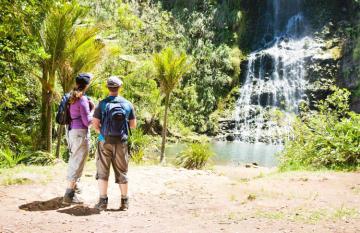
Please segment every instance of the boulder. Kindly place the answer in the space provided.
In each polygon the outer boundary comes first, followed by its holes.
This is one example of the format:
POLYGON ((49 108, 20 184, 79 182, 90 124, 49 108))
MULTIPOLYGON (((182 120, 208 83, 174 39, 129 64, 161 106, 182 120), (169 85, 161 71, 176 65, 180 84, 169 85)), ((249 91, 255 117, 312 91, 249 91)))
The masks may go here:
POLYGON ((227 136, 226 134, 226 140, 228 141, 232 141, 230 142, 235 141, 235 139, 236 139, 234 134, 228 134, 227 136))

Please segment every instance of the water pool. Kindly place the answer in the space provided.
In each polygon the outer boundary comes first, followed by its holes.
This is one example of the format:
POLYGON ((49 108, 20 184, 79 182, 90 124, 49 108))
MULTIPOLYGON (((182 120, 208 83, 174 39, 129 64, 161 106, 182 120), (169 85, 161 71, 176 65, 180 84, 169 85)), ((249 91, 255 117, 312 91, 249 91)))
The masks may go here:
MULTIPOLYGON (((214 164, 225 165, 236 165, 248 163, 256 163, 260 166, 269 167, 274 167, 277 165, 277 161, 276 154, 283 149, 283 145, 273 145, 261 143, 256 143, 254 144, 242 142, 230 142, 216 141, 210 143, 211 149, 214 151, 215 155, 213 158, 214 164)), ((168 158, 173 158, 180 153, 185 149, 186 145, 181 143, 167 145, 165 153, 168 158)))

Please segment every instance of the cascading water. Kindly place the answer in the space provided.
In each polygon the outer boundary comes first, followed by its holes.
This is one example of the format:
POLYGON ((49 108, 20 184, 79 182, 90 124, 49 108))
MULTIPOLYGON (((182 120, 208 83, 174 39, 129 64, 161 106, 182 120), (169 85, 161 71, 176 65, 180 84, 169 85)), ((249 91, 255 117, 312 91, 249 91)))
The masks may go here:
POLYGON ((289 130, 293 115, 297 113, 300 102, 306 100, 305 92, 307 84, 305 77, 306 73, 305 58, 312 56, 317 53, 320 48, 316 41, 307 35, 309 30, 305 18, 301 11, 302 0, 268 0, 268 11, 266 15, 267 25, 261 49, 254 52, 249 55, 245 81, 240 89, 240 97, 237 102, 235 114, 235 120, 236 126, 234 134, 238 140, 252 143, 257 142, 275 143, 280 143, 289 130))

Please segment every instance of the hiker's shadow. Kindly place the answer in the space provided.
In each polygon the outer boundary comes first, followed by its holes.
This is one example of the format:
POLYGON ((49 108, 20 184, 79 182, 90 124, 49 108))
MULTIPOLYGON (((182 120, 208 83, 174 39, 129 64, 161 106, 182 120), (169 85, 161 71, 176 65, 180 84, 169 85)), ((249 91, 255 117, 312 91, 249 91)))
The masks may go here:
POLYGON ((57 212, 62 213, 63 213, 75 216, 87 216, 95 214, 100 214, 100 211, 97 209, 88 207, 84 205, 77 205, 70 208, 66 208, 66 207, 70 207, 70 204, 64 204, 62 200, 63 200, 63 197, 56 197, 46 201, 36 201, 19 206, 19 209, 27 211, 44 211, 57 210, 57 212), (61 209, 64 208, 66 209, 61 209))
POLYGON ((57 212, 62 213, 68 214, 74 216, 87 216, 96 214, 100 214, 100 210, 95 208, 91 208, 87 206, 83 205, 77 205, 75 206, 70 208, 59 210, 57 210, 57 212))
POLYGON ((63 198, 64 197, 56 197, 46 201, 35 201, 30 203, 24 204, 19 206, 19 209, 29 211, 43 211, 56 210, 62 208, 63 208, 71 206, 69 204, 65 204, 62 202, 63 198))

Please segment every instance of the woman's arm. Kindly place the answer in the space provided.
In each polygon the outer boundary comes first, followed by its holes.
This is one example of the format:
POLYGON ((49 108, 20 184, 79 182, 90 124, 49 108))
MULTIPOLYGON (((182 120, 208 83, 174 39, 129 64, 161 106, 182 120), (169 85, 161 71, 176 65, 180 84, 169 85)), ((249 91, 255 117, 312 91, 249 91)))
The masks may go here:
POLYGON ((80 101, 80 112, 82 123, 87 127, 89 127, 91 125, 92 119, 92 112, 90 110, 89 99, 88 101, 87 97, 83 96, 79 101, 80 101))

